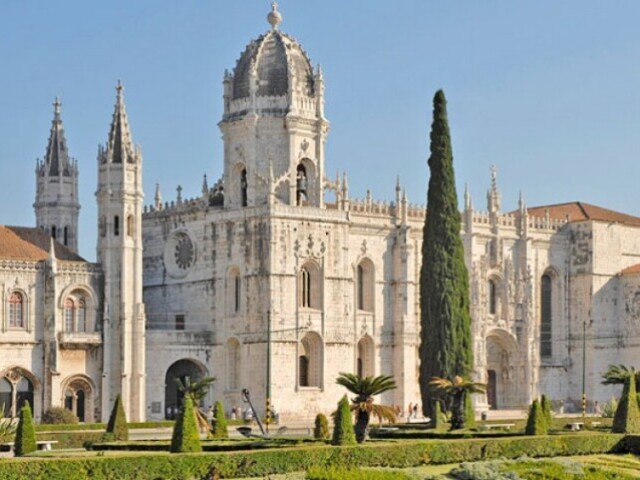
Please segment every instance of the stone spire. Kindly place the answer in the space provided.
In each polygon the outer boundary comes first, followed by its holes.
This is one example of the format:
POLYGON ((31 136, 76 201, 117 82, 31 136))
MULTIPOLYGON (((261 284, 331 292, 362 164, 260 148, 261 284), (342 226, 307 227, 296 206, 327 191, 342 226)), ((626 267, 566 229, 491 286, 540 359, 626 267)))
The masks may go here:
POLYGON ((119 80, 116 87, 117 95, 116 102, 108 139, 107 148, 108 153, 103 160, 103 162, 118 163, 136 163, 139 159, 138 153, 134 148, 129 127, 124 101, 123 92, 124 88, 119 80))
POLYGON ((162 209, 162 198, 161 191, 159 183, 156 183, 156 186, 154 198, 154 202, 156 210, 158 210, 162 209))
POLYGON ((61 115, 61 104, 57 96, 54 103, 54 115, 44 158, 37 161, 36 172, 36 197, 34 205, 37 227, 49 232, 52 237, 57 239, 74 252, 77 252, 77 245, 78 219, 80 207, 78 200, 78 173, 77 162, 69 156, 61 115))
POLYGON ((495 165, 491 165, 491 187, 487 194, 487 207, 489 212, 499 212, 501 208, 501 195, 498 189, 497 182, 497 169, 495 165))
POLYGON ((44 160, 45 167, 48 175, 53 177, 64 176, 71 176, 74 167, 72 159, 69 158, 61 115, 61 103, 56 96, 54 104, 54 116, 44 160))

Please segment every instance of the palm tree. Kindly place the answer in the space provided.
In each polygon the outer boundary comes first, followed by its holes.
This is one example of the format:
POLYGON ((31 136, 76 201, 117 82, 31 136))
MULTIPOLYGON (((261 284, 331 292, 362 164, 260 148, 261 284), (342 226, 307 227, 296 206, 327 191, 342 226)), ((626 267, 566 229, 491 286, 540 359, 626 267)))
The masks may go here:
POLYGON ((640 371, 635 371, 634 367, 628 367, 624 365, 621 364, 617 365, 610 365, 607 371, 603 375, 604 381, 601 383, 605 384, 624 384, 627 378, 628 378, 632 375, 635 375, 636 388, 640 387, 640 371))
POLYGON ((343 386, 352 393, 356 395, 352 400, 351 410, 356 412, 356 423, 354 428, 357 442, 362 444, 365 440, 372 413, 380 420, 384 419, 391 422, 395 422, 395 412, 393 406, 380 405, 374 403, 374 396, 396 388, 396 384, 391 376, 372 376, 362 377, 358 375, 349 373, 340 373, 335 383, 343 386))
POLYGON ((464 403, 465 395, 477 393, 485 393, 486 389, 486 384, 474 382, 460 376, 455 376, 453 381, 446 378, 437 377, 433 377, 429 383, 432 389, 438 392, 442 392, 451 397, 452 401, 451 414, 451 430, 460 429, 464 428, 465 424, 464 407, 464 403))
POLYGON ((200 430, 210 432, 212 428, 203 412, 199 408, 201 401, 208 393, 214 381, 216 380, 215 377, 205 377, 195 382, 191 381, 189 376, 186 376, 183 381, 179 378, 175 379, 179 391, 183 393, 184 396, 188 396, 192 399, 197 423, 200 430))

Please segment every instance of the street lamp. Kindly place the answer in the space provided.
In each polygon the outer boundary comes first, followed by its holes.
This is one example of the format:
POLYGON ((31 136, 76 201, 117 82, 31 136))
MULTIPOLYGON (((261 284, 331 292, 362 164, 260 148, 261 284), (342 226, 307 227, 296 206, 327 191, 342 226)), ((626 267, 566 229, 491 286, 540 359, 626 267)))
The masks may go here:
POLYGON ((582 416, 585 417, 586 415, 586 321, 583 321, 583 327, 582 364, 582 416))

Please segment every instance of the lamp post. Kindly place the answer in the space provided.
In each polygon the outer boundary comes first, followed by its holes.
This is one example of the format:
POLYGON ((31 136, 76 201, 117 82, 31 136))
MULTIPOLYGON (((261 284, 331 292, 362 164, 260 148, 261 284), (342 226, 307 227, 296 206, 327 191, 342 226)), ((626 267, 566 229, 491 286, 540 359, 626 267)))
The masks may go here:
POLYGON ((583 321, 583 328, 582 363, 582 416, 585 417, 586 415, 586 321, 583 321))
POLYGON ((266 366, 267 370, 266 375, 266 403, 265 416, 266 432, 269 433, 269 426, 271 422, 271 314, 269 309, 267 312, 267 357, 266 366))

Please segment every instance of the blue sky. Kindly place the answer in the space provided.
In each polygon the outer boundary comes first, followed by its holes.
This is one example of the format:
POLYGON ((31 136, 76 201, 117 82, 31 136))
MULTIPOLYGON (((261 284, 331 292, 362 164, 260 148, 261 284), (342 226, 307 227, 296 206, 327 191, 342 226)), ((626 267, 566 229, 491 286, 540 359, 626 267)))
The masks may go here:
MULTIPOLYGON (((282 30, 299 39, 313 62, 322 64, 326 82, 326 114, 332 125, 326 151, 326 172, 348 171, 351 196, 362 197, 369 188, 375 198, 392 200, 398 174, 412 202, 424 203, 428 178, 428 139, 433 93, 443 87, 447 96, 459 195, 467 182, 476 207, 484 208, 491 164, 497 165, 504 209, 514 209, 521 189, 529 206, 580 200, 640 216, 640 191, 638 185, 640 146, 640 1, 440 1, 415 0, 321 1, 281 0, 282 30)), ((156 181, 160 183, 165 201, 174 198, 178 183, 186 197, 198 195, 205 171, 212 182, 222 174, 222 146, 217 124, 221 117, 223 71, 232 68, 248 42, 269 28, 265 18, 270 8, 268 0, 112 0, 94 3, 84 0, 1 0, 0 15, 0 224, 34 225, 35 159, 43 156, 51 122, 53 98, 59 95, 70 153, 79 160, 81 204, 81 255, 95 259, 95 197, 97 144, 106 142, 118 78, 123 81, 133 140, 143 147, 146 204, 151 204, 156 181)))

